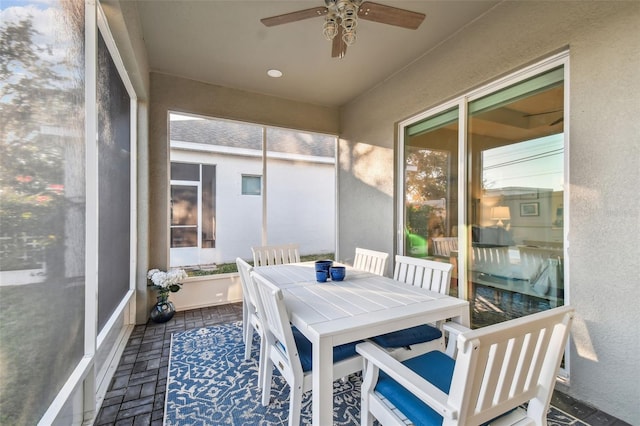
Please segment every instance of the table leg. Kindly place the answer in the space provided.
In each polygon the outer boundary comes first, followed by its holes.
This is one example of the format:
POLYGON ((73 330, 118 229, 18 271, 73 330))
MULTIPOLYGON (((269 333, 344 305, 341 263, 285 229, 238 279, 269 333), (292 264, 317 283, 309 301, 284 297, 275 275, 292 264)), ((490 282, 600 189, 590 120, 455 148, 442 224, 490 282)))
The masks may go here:
POLYGON ((470 328, 471 328, 470 313, 470 309, 468 305, 461 313, 462 314, 458 316, 451 319, 465 327, 470 328))
POLYGON ((313 419, 313 425, 329 425, 333 424, 333 347, 330 339, 326 338, 320 338, 318 342, 314 342, 313 347, 313 363, 312 367, 313 387, 312 403, 313 419))

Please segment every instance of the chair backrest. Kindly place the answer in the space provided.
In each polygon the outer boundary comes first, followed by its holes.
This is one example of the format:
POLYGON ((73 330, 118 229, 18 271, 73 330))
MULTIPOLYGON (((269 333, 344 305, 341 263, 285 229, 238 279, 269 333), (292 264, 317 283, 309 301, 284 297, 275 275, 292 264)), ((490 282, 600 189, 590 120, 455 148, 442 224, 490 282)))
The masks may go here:
POLYGON ((432 248, 434 256, 445 257, 449 258, 451 251, 458 251, 458 237, 436 237, 432 239, 432 248))
POLYGON ((555 259, 562 265, 563 253, 562 249, 550 248, 544 248, 521 246, 519 248, 520 262, 524 275, 533 275, 543 267, 542 265, 546 263, 548 259, 555 259))
POLYGON ((291 327, 290 320, 283 297, 282 290, 266 279, 252 271, 251 277, 257 291, 258 301, 258 311, 263 321, 267 343, 270 348, 279 352, 279 357, 280 367, 302 377, 302 367, 299 357, 297 348, 291 327))
POLYGON ((451 273, 453 265, 447 263, 418 258, 414 258, 406 256, 396 255, 395 259, 394 276, 394 280, 446 294, 448 293, 450 287, 451 273))
POLYGON ((353 266, 356 269, 373 273, 382 276, 386 273, 387 265, 389 255, 388 253, 360 248, 355 248, 355 256, 353 266))
POLYGON ((253 254, 254 266, 259 266, 274 265, 294 263, 300 262, 299 245, 297 244, 287 244, 283 245, 261 246, 255 246, 251 248, 253 254))
POLYGON ((459 335, 457 341, 457 356, 447 405, 455 408, 458 412, 457 424, 482 424, 528 401, 527 417, 541 420, 545 418, 568 337, 574 314, 573 307, 563 306, 501 323, 473 330, 459 335))
POLYGON ((473 246, 471 255, 472 257, 471 262, 473 271, 481 272, 492 275, 504 277, 509 277, 511 274, 511 268, 509 256, 509 247, 505 246, 473 246))
POLYGON ((243 294, 244 301, 248 304, 251 312, 257 312, 257 291, 253 282, 250 275, 253 268, 249 263, 240 258, 236 258, 236 263, 240 277, 243 294))

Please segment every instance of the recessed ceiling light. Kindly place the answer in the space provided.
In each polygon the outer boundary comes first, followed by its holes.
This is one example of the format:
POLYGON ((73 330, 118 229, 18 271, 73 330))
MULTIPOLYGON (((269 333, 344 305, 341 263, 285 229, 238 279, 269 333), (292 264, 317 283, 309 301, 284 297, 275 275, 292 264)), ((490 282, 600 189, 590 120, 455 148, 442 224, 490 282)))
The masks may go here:
POLYGON ((267 71, 267 75, 274 78, 278 78, 282 76, 284 74, 279 70, 275 69, 271 69, 267 71))

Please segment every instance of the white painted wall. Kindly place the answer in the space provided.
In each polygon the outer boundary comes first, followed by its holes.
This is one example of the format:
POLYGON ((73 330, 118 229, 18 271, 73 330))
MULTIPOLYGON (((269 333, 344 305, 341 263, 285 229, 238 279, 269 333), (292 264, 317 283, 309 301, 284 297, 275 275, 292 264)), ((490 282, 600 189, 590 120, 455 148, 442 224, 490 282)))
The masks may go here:
MULTIPOLYGON (((271 157, 268 152, 267 171, 267 216, 268 244, 299 243, 301 254, 333 253, 335 249, 335 160, 324 157, 309 157, 303 160, 280 155, 271 157)), ((171 152, 172 161, 216 165, 216 247, 207 249, 187 248, 172 248, 170 254, 172 266, 233 263, 238 256, 246 260, 253 259, 250 247, 262 245, 262 196, 252 195, 243 195, 241 191, 242 175, 262 175, 262 158, 245 154, 243 150, 226 150, 227 154, 173 148, 171 152)))

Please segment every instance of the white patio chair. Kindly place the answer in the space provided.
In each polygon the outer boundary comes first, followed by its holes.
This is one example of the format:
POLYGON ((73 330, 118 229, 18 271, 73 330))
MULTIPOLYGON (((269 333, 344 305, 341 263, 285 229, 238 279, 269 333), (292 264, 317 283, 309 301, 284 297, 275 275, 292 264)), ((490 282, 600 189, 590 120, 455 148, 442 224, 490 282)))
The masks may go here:
POLYGON ((264 367, 264 362, 266 349, 264 335, 264 326, 258 311, 257 300, 258 297, 255 285, 250 276, 253 267, 241 258, 237 258, 236 262, 241 282, 243 294, 243 340, 245 344, 245 348, 244 359, 248 361, 251 357, 251 351, 253 344, 253 334, 255 330, 260 336, 260 344, 259 367, 258 386, 262 387, 262 371, 264 367))
POLYGON ((259 266, 286 264, 300 262, 299 245, 297 244, 287 244, 283 245, 257 246, 251 247, 253 255, 254 267, 259 266))
POLYGON ((355 248, 355 256, 353 266, 356 269, 373 273, 382 276, 386 273, 389 255, 388 253, 360 248, 355 248))
MULTIPOLYGON (((262 405, 267 406, 270 401, 271 380, 273 367, 277 368, 290 386, 290 393, 289 426, 299 425, 303 393, 312 389, 312 343, 304 337, 301 332, 291 325, 281 290, 269 281, 253 272, 251 275, 258 290, 258 306, 260 314, 264 318, 266 351, 262 383, 262 405)), ((333 353, 334 365, 333 373, 334 380, 362 370, 362 359, 355 351, 356 342, 335 347, 333 353)))
POLYGON ((569 305, 474 330, 466 329, 453 340, 457 345, 457 355, 455 359, 439 351, 433 351, 400 363, 371 342, 359 344, 357 350, 365 360, 361 393, 361 425, 372 425, 374 416, 382 425, 478 425, 490 421, 492 425, 546 425, 546 415, 575 311, 569 305), (528 401, 527 409, 519 408, 528 401))
POLYGON ((445 294, 448 293, 450 285, 451 271, 453 267, 450 263, 440 262, 419 258, 415 258, 407 256, 396 255, 395 260, 394 274, 393 278, 398 281, 445 294))
POLYGON ((449 259, 450 257, 451 251, 458 251, 458 237, 436 237, 432 238, 433 248, 433 256, 445 259, 449 259))
MULTIPOLYGON (((442 329, 442 322, 433 325, 425 324, 373 337, 371 340, 390 351, 399 359, 408 359, 433 350, 445 350, 445 341, 442 329)), ((449 294, 452 264, 398 255, 395 258, 394 279, 400 282, 424 288, 444 294, 449 294)))

